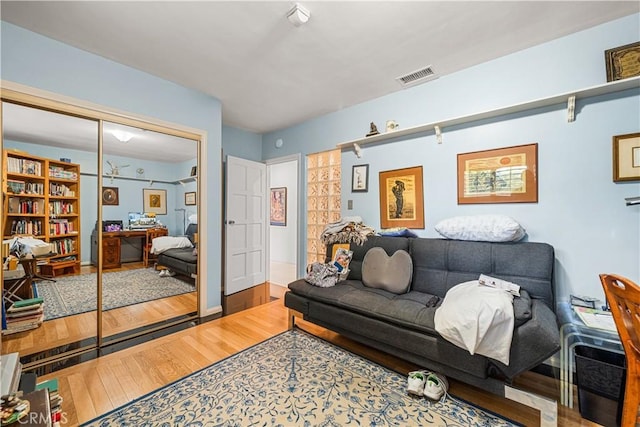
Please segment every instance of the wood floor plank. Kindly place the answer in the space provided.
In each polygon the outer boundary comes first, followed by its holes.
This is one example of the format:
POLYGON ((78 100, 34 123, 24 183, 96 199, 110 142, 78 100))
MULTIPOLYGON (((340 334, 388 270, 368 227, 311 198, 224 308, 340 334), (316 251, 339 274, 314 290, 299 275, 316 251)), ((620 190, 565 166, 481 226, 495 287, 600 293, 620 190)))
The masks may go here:
POLYGON ((96 410, 91 396, 82 374, 79 373, 75 374, 72 373, 67 377, 71 394, 68 396, 63 396, 63 413, 70 409, 68 400, 70 396, 72 401, 73 409, 77 418, 79 423, 89 420, 95 417, 99 414, 96 410))
POLYGON ((124 389, 116 371, 111 364, 105 364, 97 366, 96 370, 101 380, 110 403, 110 408, 121 406, 131 400, 124 389))
MULTIPOLYGON (((124 393, 125 402, 133 400, 141 395, 138 390, 138 382, 131 374, 130 370, 126 367, 121 359, 114 360, 111 360, 109 365, 112 374, 117 380, 121 389, 124 393)), ((114 404, 115 407, 124 403, 114 404)), ((119 401, 119 396, 115 399, 119 401)))

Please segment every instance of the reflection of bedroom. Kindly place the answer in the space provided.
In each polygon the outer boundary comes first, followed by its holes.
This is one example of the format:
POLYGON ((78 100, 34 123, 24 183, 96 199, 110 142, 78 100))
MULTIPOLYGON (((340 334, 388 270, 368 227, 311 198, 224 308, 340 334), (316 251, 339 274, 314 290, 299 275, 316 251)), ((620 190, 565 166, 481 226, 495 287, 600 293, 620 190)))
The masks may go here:
MULTIPOLYGON (((123 229, 129 228, 129 213, 144 214, 143 197, 143 189, 166 190, 166 213, 155 213, 155 221, 157 225, 166 227, 169 236, 184 236, 189 223, 196 222, 196 206, 185 204, 185 194, 197 191, 195 179, 190 179, 191 168, 196 164, 196 159, 186 161, 176 165, 162 162, 128 158, 105 154, 103 187, 118 188, 117 205, 104 205, 102 216, 104 222, 121 224, 123 229), (130 165, 126 167, 120 166, 119 176, 108 176, 111 169, 107 161, 115 165, 130 165)), ((72 162, 80 165, 80 209, 82 214, 80 228, 81 240, 81 265, 91 265, 92 256, 91 236, 96 224, 97 208, 96 153, 58 148, 43 145, 4 140, 4 149, 18 149, 37 156, 54 159, 67 158, 72 162)), ((127 258, 131 260, 142 261, 141 247, 137 258, 127 258)), ((133 239, 125 244, 136 245, 133 239)))

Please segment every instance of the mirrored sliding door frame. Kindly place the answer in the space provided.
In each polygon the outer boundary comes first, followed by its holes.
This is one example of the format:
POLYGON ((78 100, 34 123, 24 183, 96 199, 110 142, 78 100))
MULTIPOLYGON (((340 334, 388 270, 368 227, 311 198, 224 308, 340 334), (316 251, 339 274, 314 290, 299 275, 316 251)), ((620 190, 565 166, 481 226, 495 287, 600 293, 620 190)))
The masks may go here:
MULTIPOLYGON (((113 111, 103 107, 11 82, 2 81, 0 88, 0 100, 12 103, 91 120, 98 121, 99 128, 98 137, 98 158, 97 173, 98 177, 104 176, 103 165, 103 130, 105 121, 121 124, 193 140, 197 145, 197 163, 199 172, 203 170, 203 153, 205 149, 206 133, 200 130, 152 119, 139 117, 133 114, 113 111)), ((57 360, 63 360, 97 350, 109 345, 173 326, 182 323, 197 320, 202 307, 204 284, 207 282, 200 255, 197 261, 197 277, 196 281, 197 303, 195 314, 175 321, 170 321, 138 331, 105 340, 103 336, 102 319, 102 238, 102 227, 97 227, 98 232, 97 271, 97 339, 96 344, 85 346, 25 365, 23 369, 27 370, 39 367, 57 360)), ((201 212, 203 188, 202 177, 196 180, 196 190, 198 195, 197 214, 199 221, 199 229, 198 250, 200 254, 206 253, 206 243, 204 237, 201 212)), ((101 197, 97 197, 97 224, 102 224, 102 209, 103 205, 101 197)), ((102 179, 97 178, 97 194, 101 194, 103 184, 102 179)), ((4 209, 4 201, 0 199, 0 212, 4 209)), ((0 106, 0 126, 2 126, 2 110, 0 106)), ((0 149, 4 148, 4 143, 0 137, 0 149)))

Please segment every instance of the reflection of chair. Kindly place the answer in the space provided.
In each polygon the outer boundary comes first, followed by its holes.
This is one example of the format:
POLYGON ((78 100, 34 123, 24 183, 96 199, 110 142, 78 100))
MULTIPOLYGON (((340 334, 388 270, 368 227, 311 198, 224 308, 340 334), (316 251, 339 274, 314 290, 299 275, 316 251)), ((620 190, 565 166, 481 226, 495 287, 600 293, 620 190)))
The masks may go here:
POLYGON ((145 269, 149 265, 149 261, 155 259, 156 255, 151 253, 153 239, 158 237, 165 236, 169 233, 166 228, 152 228, 146 230, 146 237, 145 244, 143 248, 143 261, 145 269))
POLYGON ((637 415, 640 402, 640 287, 630 280, 623 277, 611 274, 601 274, 600 277, 607 301, 610 305, 612 314, 623 345, 627 363, 626 382, 621 426, 637 426, 637 415))
POLYGON ((34 297, 32 284, 37 279, 53 281, 53 279, 43 276, 37 275, 37 258, 32 257, 26 258, 20 258, 19 262, 24 270, 24 276, 15 278, 10 278, 4 277, 3 286, 4 290, 3 295, 3 302, 7 308, 14 302, 34 297))

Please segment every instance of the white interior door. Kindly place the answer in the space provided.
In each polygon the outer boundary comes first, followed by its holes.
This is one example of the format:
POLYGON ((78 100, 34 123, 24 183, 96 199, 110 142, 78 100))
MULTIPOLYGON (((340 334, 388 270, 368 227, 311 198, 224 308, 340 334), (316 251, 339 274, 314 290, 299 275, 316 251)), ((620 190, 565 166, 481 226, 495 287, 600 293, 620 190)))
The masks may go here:
POLYGON ((224 295, 230 295, 265 282, 266 278, 266 229, 267 225, 266 210, 267 191, 266 178, 266 165, 258 162, 227 156, 226 169, 226 207, 225 228, 226 232, 225 255, 225 278, 224 295))

